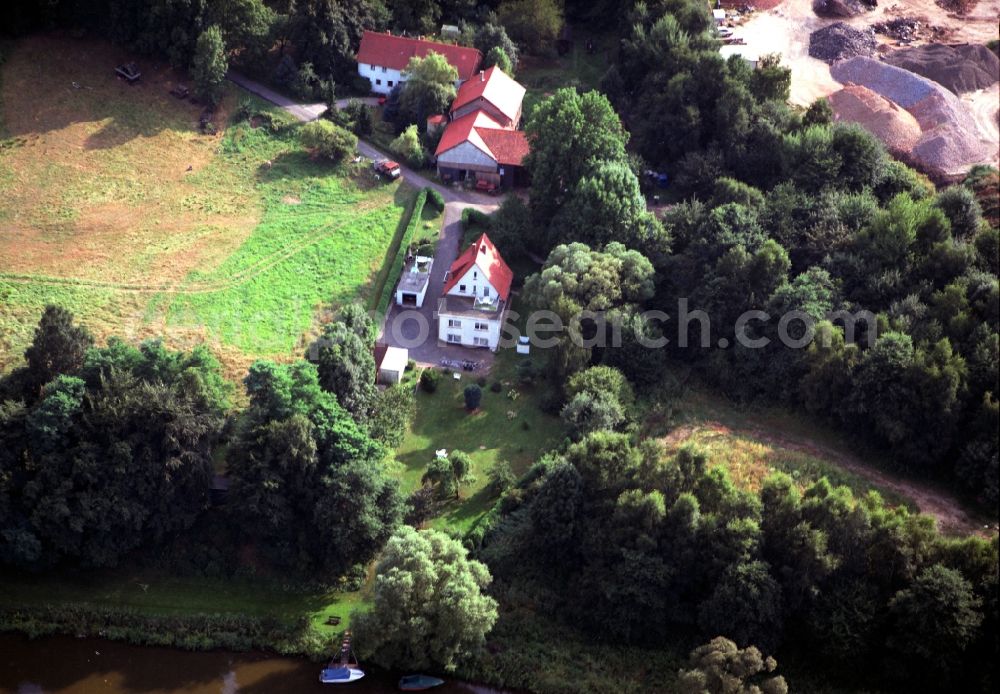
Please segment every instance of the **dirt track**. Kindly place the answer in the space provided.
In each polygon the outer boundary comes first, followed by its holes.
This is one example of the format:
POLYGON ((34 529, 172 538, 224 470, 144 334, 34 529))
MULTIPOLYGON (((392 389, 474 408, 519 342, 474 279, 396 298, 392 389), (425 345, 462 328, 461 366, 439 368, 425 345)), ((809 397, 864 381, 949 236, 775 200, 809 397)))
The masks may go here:
POLYGON ((966 510, 960 500, 949 492, 920 481, 903 478, 876 468, 853 455, 818 442, 808 437, 785 430, 777 430, 771 425, 748 418, 744 426, 734 427, 715 421, 707 421, 678 427, 664 439, 670 448, 679 446, 698 429, 704 427, 730 435, 744 436, 767 445, 803 453, 815 458, 829 462, 869 481, 876 487, 886 491, 890 491, 912 502, 921 513, 934 518, 943 533, 953 536, 977 535, 991 537, 997 534, 997 520, 975 517, 966 510))

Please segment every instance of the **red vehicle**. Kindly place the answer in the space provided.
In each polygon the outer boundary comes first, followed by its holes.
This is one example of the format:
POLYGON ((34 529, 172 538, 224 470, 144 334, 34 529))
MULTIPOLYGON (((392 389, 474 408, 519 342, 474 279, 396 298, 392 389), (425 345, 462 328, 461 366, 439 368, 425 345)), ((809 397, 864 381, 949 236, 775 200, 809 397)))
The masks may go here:
POLYGON ((383 175, 391 179, 396 179, 400 177, 401 173, 400 165, 396 161, 383 160, 373 161, 373 168, 378 174, 383 175))

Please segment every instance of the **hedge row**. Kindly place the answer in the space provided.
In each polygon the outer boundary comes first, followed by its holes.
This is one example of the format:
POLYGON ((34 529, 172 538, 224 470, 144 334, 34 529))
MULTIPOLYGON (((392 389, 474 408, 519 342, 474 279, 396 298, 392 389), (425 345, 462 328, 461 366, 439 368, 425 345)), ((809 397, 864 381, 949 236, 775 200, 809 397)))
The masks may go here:
POLYGON ((288 622, 272 617, 250 617, 241 615, 204 614, 182 615, 150 615, 127 609, 99 607, 83 603, 72 604, 25 607, 9 607, 0 609, 0 632, 15 631, 33 638, 58 634, 102 638, 139 645, 171 647, 189 650, 223 649, 241 651, 263 649, 287 655, 303 655, 320 658, 331 646, 310 626, 308 617, 302 616, 288 622))
POLYGON ((432 188, 428 188, 427 204, 433 209, 437 211, 438 213, 443 212, 445 205, 445 200, 442 194, 437 190, 432 188))
POLYGON ((425 188, 417 194, 413 207, 409 214, 409 221, 395 237, 387 255, 395 257, 380 285, 372 297, 378 297, 378 302, 376 308, 378 314, 382 316, 386 313, 395 291, 396 286, 401 275, 409 247, 416 231, 421 222, 422 212, 427 200, 429 190, 425 188))

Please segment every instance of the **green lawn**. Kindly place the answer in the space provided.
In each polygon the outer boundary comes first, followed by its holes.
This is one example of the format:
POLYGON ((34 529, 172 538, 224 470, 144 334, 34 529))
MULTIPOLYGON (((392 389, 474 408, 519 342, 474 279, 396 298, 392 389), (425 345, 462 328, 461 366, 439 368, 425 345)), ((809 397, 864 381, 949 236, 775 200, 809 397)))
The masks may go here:
POLYGON ((440 529, 449 528, 463 533, 475 526, 496 500, 487 493, 488 471, 496 461, 508 461, 516 474, 522 474, 540 454, 558 445, 564 437, 561 420, 541 411, 538 401, 547 384, 528 386, 518 384, 515 372, 519 361, 525 358, 511 349, 499 352, 483 393, 480 409, 472 414, 464 409, 463 389, 478 378, 463 372, 459 381, 449 376, 443 379, 433 395, 418 390, 416 398, 416 415, 404 441, 396 453, 402 467, 400 478, 403 491, 409 493, 420 487, 422 477, 438 449, 459 450, 469 453, 472 458, 474 482, 462 486, 459 500, 446 504, 430 525, 440 529), (500 393, 493 392, 489 386, 496 381, 502 384, 500 393), (517 393, 516 400, 510 397, 511 390, 517 393))
POLYGON ((0 370, 18 362, 46 302, 67 306, 101 341, 115 334, 133 340, 159 336, 170 346, 185 348, 205 340, 221 356, 228 375, 237 379, 254 358, 296 356, 315 332, 324 310, 354 299, 365 299, 383 262, 409 189, 399 183, 381 183, 364 164, 313 161, 298 143, 297 124, 286 114, 230 86, 215 118, 221 134, 204 136, 196 129, 200 107, 170 96, 168 89, 180 79, 167 64, 144 60, 142 83, 132 88, 115 79, 108 67, 127 58, 115 46, 96 40, 36 35, 5 46, 6 59, 0 66, 0 112, 8 140, 0 140, 0 225, 6 229, 0 248, 0 370), (243 100, 289 124, 280 132, 272 132, 266 122, 231 122, 231 116, 243 100), (33 97, 43 92, 50 96, 42 105, 33 97))
POLYGON ((574 87, 581 91, 586 91, 597 88, 609 65, 607 58, 608 52, 614 49, 614 37, 590 32, 578 27, 575 28, 573 49, 564 56, 545 58, 527 56, 520 60, 516 79, 528 89, 523 104, 523 113, 526 118, 543 97, 562 87, 574 87), (586 47, 588 38, 594 42, 594 53, 588 53, 586 47))
POLYGON ((349 626, 350 613, 354 610, 367 608, 366 589, 353 592, 305 592, 276 584, 241 578, 221 579, 198 577, 175 577, 149 573, 99 572, 73 578, 48 574, 34 575, 6 574, 1 577, 0 607, 84 604, 96 607, 133 609, 147 615, 228 614, 258 617, 273 617, 290 622, 303 614, 309 615, 313 627, 324 636, 331 636, 349 626), (336 627, 326 623, 329 616, 339 616, 342 621, 336 627))

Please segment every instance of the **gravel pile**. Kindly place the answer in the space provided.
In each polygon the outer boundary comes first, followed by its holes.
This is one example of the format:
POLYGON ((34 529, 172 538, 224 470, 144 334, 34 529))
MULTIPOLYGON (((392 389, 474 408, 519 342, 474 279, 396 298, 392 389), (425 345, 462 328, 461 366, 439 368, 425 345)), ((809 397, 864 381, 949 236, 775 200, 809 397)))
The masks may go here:
POLYGON ((831 68, 832 77, 843 84, 852 83, 865 86, 901 106, 908 109, 917 102, 942 88, 929 80, 906 70, 866 57, 856 57, 834 64, 831 68))
POLYGON ((875 54, 878 43, 874 31, 870 28, 860 30, 852 27, 842 22, 838 22, 813 32, 810 37, 809 55, 813 57, 832 64, 837 61, 860 56, 871 56, 875 54))
POLYGON ((983 89, 1000 80, 1000 58, 985 46, 972 44, 950 45, 932 44, 919 47, 903 49, 892 53, 884 58, 886 62, 937 82, 956 94, 983 89))
MULTIPOLYGON (((956 96, 937 83, 901 68, 868 58, 858 57, 832 65, 831 72, 834 78, 846 85, 862 86, 906 110, 920 127, 921 136, 905 158, 929 175, 940 180, 947 180, 959 175, 972 164, 989 161, 993 155, 992 148, 980 138, 976 124, 970 113, 956 96)), ((893 140, 897 133, 891 129, 885 141, 888 147, 895 147, 902 143, 893 140)), ((872 131, 877 135, 874 126, 879 124, 878 118, 871 116, 873 123, 872 131)), ((858 122, 865 126, 864 116, 858 122)))
POLYGON ((823 17, 837 17, 850 18, 872 10, 877 6, 877 0, 870 0, 866 2, 862 0, 814 0, 813 5, 813 9, 816 14, 823 17))
POLYGON ((858 123, 865 129, 882 141, 893 155, 905 159, 909 158, 910 152, 918 143, 922 136, 922 130, 918 122, 909 112, 866 87, 848 83, 844 88, 827 98, 834 112, 835 120, 858 123))

